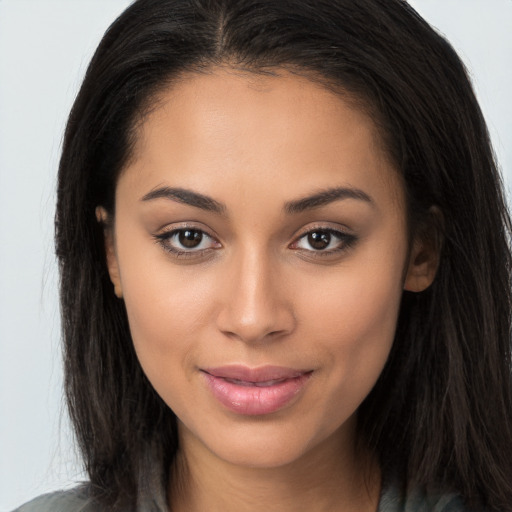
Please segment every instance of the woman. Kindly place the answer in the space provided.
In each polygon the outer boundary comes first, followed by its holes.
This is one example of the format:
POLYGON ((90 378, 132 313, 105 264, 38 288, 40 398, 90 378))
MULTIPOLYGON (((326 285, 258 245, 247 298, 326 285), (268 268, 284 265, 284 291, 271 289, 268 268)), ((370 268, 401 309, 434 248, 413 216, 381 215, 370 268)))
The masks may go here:
POLYGON ((68 403, 90 480, 84 488, 39 499, 20 510, 237 510, 510 510, 512 499, 509 221, 485 126, 463 67, 451 47, 402 1, 196 1, 138 0, 111 26, 94 56, 68 122, 59 174, 56 238, 60 266, 68 403))

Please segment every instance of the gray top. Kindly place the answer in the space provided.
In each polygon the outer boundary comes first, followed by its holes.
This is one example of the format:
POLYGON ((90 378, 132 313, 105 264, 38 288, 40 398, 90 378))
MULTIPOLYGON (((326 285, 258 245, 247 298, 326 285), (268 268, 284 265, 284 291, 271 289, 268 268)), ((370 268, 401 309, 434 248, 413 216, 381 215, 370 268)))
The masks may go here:
MULTIPOLYGON (((404 496, 397 486, 389 486, 383 489, 377 512, 465 512, 461 499, 454 494, 449 494, 438 496, 427 496, 421 492, 412 492, 404 496)), ((13 512, 99 512, 100 508, 88 500, 85 485, 66 491, 62 491, 43 495, 21 506, 13 512)), ((141 512, 149 512, 149 508, 143 507, 141 512)))

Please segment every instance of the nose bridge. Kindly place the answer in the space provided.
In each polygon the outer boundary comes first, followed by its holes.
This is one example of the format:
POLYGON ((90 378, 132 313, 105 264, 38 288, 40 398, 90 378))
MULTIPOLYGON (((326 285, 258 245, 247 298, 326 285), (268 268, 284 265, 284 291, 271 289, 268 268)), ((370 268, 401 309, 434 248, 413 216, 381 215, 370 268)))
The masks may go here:
POLYGON ((294 320, 292 306, 285 293, 285 287, 279 272, 278 264, 265 249, 247 245, 237 250, 231 263, 231 275, 226 298, 219 316, 219 328, 226 334, 246 342, 254 342, 287 333, 293 330, 294 320))

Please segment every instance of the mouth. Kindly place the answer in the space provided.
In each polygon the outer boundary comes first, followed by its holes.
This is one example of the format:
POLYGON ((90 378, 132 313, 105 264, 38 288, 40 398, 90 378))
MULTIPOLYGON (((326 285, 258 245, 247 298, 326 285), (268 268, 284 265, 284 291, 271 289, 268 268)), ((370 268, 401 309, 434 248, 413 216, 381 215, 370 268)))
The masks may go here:
POLYGON ((273 413, 291 404, 304 388, 313 370, 303 370, 274 366, 268 366, 257 368, 251 368, 236 365, 213 368, 207 368, 201 370, 209 389, 214 397, 226 408, 235 413, 245 415, 261 415, 273 413))
POLYGON ((256 382, 250 381, 246 381, 235 379, 224 378, 225 381, 237 385, 249 387, 253 386, 260 387, 269 387, 281 383, 288 379, 271 380, 259 382, 255 381, 256 382))

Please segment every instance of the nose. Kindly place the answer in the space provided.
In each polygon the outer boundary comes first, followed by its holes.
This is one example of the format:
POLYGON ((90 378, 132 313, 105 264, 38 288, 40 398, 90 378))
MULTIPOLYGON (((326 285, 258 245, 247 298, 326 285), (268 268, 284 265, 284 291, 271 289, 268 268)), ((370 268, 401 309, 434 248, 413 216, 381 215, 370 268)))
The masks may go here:
POLYGON ((249 249, 234 261, 230 261, 229 274, 223 285, 222 302, 217 319, 217 328, 227 336, 248 343, 255 343, 279 338, 294 331, 296 321, 293 309, 293 305, 285 278, 279 270, 278 266, 263 251, 259 252, 249 249))

